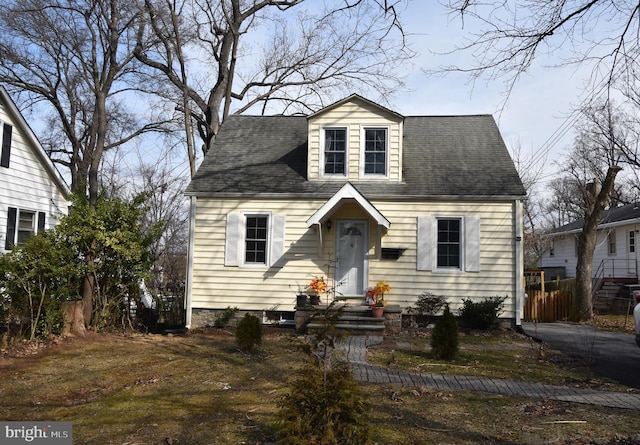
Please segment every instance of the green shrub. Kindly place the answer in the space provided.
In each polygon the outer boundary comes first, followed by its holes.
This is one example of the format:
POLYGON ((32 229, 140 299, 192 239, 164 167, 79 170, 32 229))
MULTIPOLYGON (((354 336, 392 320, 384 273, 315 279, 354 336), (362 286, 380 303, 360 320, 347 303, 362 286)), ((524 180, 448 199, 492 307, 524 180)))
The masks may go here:
POLYGON ((449 360, 453 359, 457 356, 459 343, 457 322, 453 314, 451 313, 448 305, 446 305, 442 317, 437 321, 433 330, 431 339, 432 353, 435 358, 449 360))
POLYGON ((424 292, 419 295, 418 299, 415 304, 415 312, 420 315, 432 316, 439 312, 446 304, 446 298, 442 296, 435 295, 429 292, 424 292))
POLYGON ((492 297, 480 302, 475 302, 470 299, 463 299, 463 307, 459 309, 459 315, 464 327, 471 329, 485 330, 496 329, 499 325, 499 315, 503 308, 506 297, 492 297))
POLYGON ((258 318, 247 313, 238 324, 235 332, 236 342, 239 348, 245 351, 251 351, 256 346, 261 345, 263 331, 262 330, 262 326, 258 318))
POLYGON ((335 444, 356 445, 372 443, 368 426, 369 419, 366 404, 350 371, 347 364, 340 362, 325 373, 321 368, 310 363, 297 373, 290 383, 290 391, 278 403, 279 410, 276 414, 276 431, 279 438, 278 444, 289 445, 307 444, 318 445, 331 445, 335 444))
POLYGON ((223 312, 217 314, 215 324, 216 327, 226 327, 231 320, 236 314, 240 310, 236 307, 232 307, 228 306, 223 312))

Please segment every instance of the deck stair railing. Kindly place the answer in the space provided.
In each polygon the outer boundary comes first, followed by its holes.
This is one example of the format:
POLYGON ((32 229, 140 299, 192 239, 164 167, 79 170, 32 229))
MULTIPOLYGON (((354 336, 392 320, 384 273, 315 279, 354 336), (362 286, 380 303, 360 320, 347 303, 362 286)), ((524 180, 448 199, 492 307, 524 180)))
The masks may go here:
POLYGON ((616 304, 623 286, 619 281, 629 282, 630 281, 637 282, 637 259, 620 259, 608 258, 601 261, 592 278, 592 297, 594 310, 605 310, 609 309, 616 304))

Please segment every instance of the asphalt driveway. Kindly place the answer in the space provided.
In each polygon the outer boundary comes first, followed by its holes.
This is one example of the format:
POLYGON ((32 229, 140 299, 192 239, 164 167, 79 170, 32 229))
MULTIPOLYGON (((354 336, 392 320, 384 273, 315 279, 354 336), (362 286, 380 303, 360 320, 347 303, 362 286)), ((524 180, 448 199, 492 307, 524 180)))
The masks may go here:
POLYGON ((525 322, 521 325, 527 334, 548 344, 555 349, 585 359, 590 365, 594 375, 610 378, 629 387, 640 388, 640 348, 635 344, 634 335, 598 330, 591 326, 569 323, 529 323, 525 322))

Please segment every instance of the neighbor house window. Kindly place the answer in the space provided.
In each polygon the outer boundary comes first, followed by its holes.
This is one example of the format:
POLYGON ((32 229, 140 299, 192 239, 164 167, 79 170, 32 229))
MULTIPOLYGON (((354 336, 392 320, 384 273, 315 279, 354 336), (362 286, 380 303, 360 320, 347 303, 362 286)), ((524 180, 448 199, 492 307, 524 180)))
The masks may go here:
POLYGON ((387 159, 388 155, 387 144, 387 128, 366 128, 364 131, 364 173, 368 175, 387 175, 387 159))
POLYGON ((608 254, 610 256, 616 255, 616 234, 615 230, 611 230, 607 236, 608 254))
POLYGON ((631 230, 629 233, 629 251, 630 253, 634 253, 635 251, 635 230, 631 230))
POLYGON ((347 132, 345 128, 328 128, 324 130, 324 175, 345 175, 346 169, 346 144, 347 132))
POLYGON ((46 215, 44 212, 38 212, 9 207, 7 214, 7 220, 5 246, 5 250, 9 250, 16 245, 21 245, 33 234, 44 231, 46 215))
POLYGON ((250 264, 266 264, 267 260, 267 244, 268 222, 268 216, 247 216, 245 225, 246 229, 245 236, 245 263, 250 264))
POLYGON ((19 215, 17 231, 17 245, 23 245, 27 238, 34 234, 36 230, 35 223, 36 219, 35 216, 35 212, 26 211, 20 210, 19 215))
POLYGON ((461 268, 461 219, 437 219, 437 268, 461 268))

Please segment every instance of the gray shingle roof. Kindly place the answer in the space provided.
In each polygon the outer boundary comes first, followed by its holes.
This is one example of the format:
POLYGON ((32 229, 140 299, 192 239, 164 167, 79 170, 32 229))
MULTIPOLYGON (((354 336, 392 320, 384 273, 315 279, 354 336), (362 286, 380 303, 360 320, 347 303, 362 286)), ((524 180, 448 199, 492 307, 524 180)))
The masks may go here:
MULTIPOLYGON (((493 118, 489 115, 466 116, 430 116, 404 117, 404 183, 387 183, 350 180, 352 184, 368 198, 397 196, 433 198, 452 197, 473 197, 492 198, 525 196, 525 191, 493 118)), ((334 181, 307 181, 307 118, 303 116, 240 116, 230 116, 225 122, 211 150, 202 163, 186 192, 190 195, 224 195, 295 194, 326 196, 334 193, 344 184, 334 181)))
MULTIPOLYGON (((603 212, 599 225, 605 225, 609 224, 622 223, 626 221, 630 223, 634 220, 640 220, 640 207, 637 202, 623 206, 609 209, 603 212)), ((560 227, 551 232, 559 234, 569 232, 582 231, 584 224, 584 217, 573 222, 560 227)))

